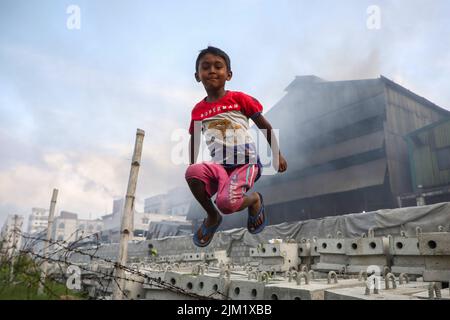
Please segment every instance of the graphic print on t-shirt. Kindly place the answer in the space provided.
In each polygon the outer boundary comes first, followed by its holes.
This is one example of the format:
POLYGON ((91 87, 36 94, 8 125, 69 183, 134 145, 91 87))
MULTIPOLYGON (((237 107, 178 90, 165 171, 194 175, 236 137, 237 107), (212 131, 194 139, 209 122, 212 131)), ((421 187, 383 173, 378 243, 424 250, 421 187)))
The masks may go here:
POLYGON ((212 158, 214 162, 232 166, 245 163, 257 163, 257 158, 256 147, 249 132, 249 118, 254 118, 260 114, 263 108, 257 100, 243 93, 239 92, 228 91, 225 96, 215 102, 210 103, 203 100, 196 105, 193 110, 189 132, 193 133, 194 122, 198 121, 201 122, 201 128, 202 132, 205 136, 206 142, 212 158))

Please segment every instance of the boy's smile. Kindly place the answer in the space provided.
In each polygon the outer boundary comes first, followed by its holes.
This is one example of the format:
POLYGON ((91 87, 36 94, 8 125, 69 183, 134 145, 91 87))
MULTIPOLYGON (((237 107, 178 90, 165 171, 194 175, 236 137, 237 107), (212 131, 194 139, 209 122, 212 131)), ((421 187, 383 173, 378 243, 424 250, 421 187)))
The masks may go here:
POLYGON ((200 59, 198 69, 195 75, 197 81, 202 82, 205 88, 209 95, 213 95, 220 94, 223 89, 224 91, 225 83, 226 81, 230 80, 232 76, 232 72, 228 70, 225 60, 222 57, 208 53, 200 59))

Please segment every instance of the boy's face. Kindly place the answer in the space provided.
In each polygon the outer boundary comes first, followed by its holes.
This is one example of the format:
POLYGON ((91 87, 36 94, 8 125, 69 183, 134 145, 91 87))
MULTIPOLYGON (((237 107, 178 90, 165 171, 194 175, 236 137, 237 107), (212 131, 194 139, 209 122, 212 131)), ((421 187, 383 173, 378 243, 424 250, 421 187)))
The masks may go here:
POLYGON ((221 57, 208 53, 201 58, 199 62, 199 66, 197 72, 195 73, 195 77, 198 82, 202 82, 206 90, 218 90, 225 87, 225 82, 231 80, 232 72, 228 70, 225 60, 221 57))

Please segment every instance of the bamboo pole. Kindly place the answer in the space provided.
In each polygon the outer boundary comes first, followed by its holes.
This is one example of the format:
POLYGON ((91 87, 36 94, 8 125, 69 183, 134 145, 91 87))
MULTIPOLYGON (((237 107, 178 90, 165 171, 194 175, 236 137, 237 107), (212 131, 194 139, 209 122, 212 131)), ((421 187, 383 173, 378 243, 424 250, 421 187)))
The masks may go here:
POLYGON ((118 260, 115 269, 115 275, 116 283, 114 283, 113 292, 113 300, 119 300, 123 299, 123 292, 125 285, 124 274, 125 276, 124 270, 119 266, 125 266, 127 262, 128 241, 130 240, 133 230, 133 218, 135 194, 141 158, 142 153, 143 141, 145 133, 143 130, 137 128, 135 144, 127 190, 123 213, 121 222, 120 237, 118 260))

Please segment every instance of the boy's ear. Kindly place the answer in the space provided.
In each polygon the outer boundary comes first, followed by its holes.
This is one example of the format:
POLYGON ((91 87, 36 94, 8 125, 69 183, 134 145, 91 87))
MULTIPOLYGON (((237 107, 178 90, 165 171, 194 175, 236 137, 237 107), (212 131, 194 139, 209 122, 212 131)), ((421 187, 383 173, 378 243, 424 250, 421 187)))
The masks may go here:
POLYGON ((226 80, 228 81, 231 80, 233 74, 232 71, 228 71, 228 76, 226 80))
POLYGON ((194 75, 197 82, 201 82, 201 81, 197 72, 194 74, 194 75))

